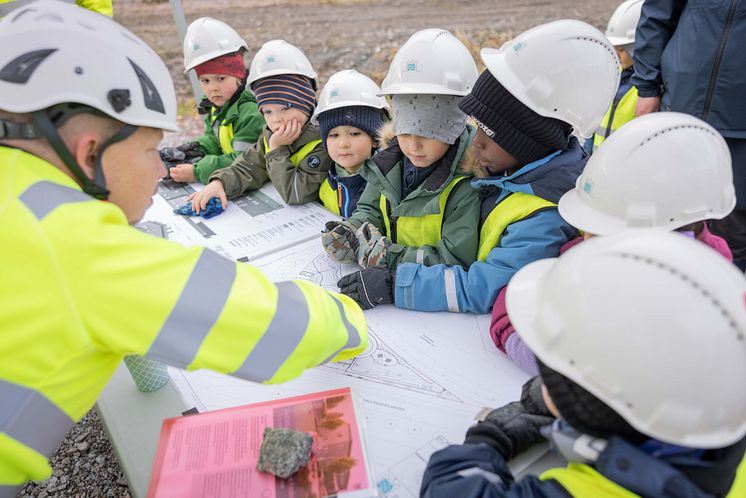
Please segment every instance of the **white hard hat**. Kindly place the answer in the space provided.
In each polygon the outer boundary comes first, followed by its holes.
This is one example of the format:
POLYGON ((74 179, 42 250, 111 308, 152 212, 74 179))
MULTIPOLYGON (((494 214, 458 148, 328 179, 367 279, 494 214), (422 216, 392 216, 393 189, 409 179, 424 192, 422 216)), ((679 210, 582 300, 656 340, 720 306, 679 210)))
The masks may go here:
POLYGON ((381 86, 382 95, 411 94, 434 94, 464 96, 470 92, 478 76, 477 68, 473 58, 466 46, 447 30, 439 29, 426 29, 414 33, 402 46, 396 54, 389 68, 388 73, 381 86))
POLYGON ((626 45, 634 43, 636 30, 644 0, 626 0, 619 5, 609 20, 605 34, 609 41, 615 46, 626 45))
POLYGON ((593 154, 576 182, 576 186, 560 199, 558 207, 561 216, 574 227, 593 234, 602 235, 613 233, 629 228, 655 228, 673 230, 701 220, 723 218, 733 210, 736 202, 730 153, 726 142, 712 126, 690 115, 671 112, 661 112, 647 115, 633 120, 623 126, 607 139, 593 154))
POLYGON ((13 113, 25 113, 42 110, 60 103, 75 103, 84 104, 100 111, 123 123, 174 131, 178 130, 176 122, 176 98, 172 80, 166 66, 155 52, 139 38, 110 18, 76 6, 53 0, 41 0, 13 11, 0 22, 0 109, 13 113))
POLYGON ((222 21, 208 17, 203 17, 192 22, 187 29, 184 39, 183 45, 185 73, 202 63, 226 54, 234 53, 242 49, 249 50, 245 41, 232 27, 222 21))
POLYGON ((522 33, 499 49, 489 48, 482 49, 481 57, 489 71, 507 90, 525 105, 540 115, 561 120, 573 126, 579 135, 586 138, 592 136, 610 105, 618 88, 621 67, 614 48, 600 31, 588 24, 574 20, 560 20, 535 27, 522 33))
POLYGON ((557 258, 537 261, 518 271, 508 284, 506 302, 509 316, 525 343, 545 365, 563 375, 601 400, 641 433, 664 442, 696 448, 718 448, 730 445, 746 436, 746 390, 743 385, 746 374, 746 280, 738 269, 706 245, 680 234, 648 230, 632 230, 616 235, 590 239, 557 258))
POLYGON ((351 69, 337 72, 330 77, 320 93, 317 106, 311 121, 317 123, 317 117, 323 112, 343 107, 356 106, 364 106, 382 110, 387 114, 391 113, 385 97, 379 95, 380 89, 374 81, 365 75, 351 69))
POLYGON ((251 87, 252 83, 260 79, 271 76, 283 74, 297 74, 305 76, 312 80, 313 89, 317 90, 317 74, 314 70, 309 60, 301 50, 286 41, 277 39, 266 42, 257 52, 251 62, 247 86, 251 87))

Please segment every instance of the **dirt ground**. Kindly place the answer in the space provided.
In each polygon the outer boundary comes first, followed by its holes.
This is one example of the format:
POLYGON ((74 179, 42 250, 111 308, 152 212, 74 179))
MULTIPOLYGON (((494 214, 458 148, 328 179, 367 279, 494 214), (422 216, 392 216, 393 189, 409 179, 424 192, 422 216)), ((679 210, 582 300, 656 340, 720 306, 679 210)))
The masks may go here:
MULTIPOLYGON (((339 70, 352 68, 369 75, 380 83, 397 48, 416 30, 434 27, 445 28, 459 35, 476 54, 481 46, 498 46, 505 40, 535 25, 563 18, 573 18, 583 20, 603 29, 619 0, 411 0, 182 0, 187 23, 204 16, 215 17, 228 23, 246 39, 249 48, 246 64, 264 41, 282 38, 300 47, 305 52, 320 75, 322 85, 331 74, 339 70)), ((192 96, 188 80, 183 74, 182 50, 173 20, 169 3, 156 0, 114 0, 115 19, 139 35, 158 52, 170 67, 185 114, 191 109, 187 99, 192 96)))

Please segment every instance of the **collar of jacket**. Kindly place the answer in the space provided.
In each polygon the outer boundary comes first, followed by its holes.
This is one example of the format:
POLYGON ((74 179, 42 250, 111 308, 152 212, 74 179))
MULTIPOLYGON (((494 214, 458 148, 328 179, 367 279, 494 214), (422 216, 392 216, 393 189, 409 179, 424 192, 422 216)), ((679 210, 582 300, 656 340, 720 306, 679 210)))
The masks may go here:
MULTIPOLYGON (((455 143, 451 146, 440 161, 440 167, 434 170, 415 191, 424 190, 434 193, 440 192, 451 180, 457 173, 468 176, 472 174, 461 171, 460 165, 475 133, 475 129, 468 125, 455 143)), ((401 194, 401 180, 399 177, 399 188, 392 184, 386 176, 397 167, 399 172, 403 167, 402 160, 404 156, 394 136, 387 148, 380 151, 372 158, 366 161, 358 173, 369 182, 379 184, 381 191, 386 190, 392 193, 401 194)))
POLYGON ((570 461, 592 465, 603 476, 635 494, 642 496, 709 498, 724 496, 732 486, 737 469, 742 460, 746 443, 746 437, 729 447, 715 450, 691 450, 661 443, 650 445, 651 440, 638 447, 616 436, 605 439, 593 438, 577 431, 563 421, 559 420, 542 431, 552 442, 552 446, 570 461), (664 451, 650 453, 649 448, 663 448, 664 451))
MULTIPOLYGON (((312 124, 310 118, 304 125, 300 135, 293 143, 288 146, 291 155, 310 142, 316 140, 320 140, 320 130, 318 124, 312 124)), ((265 124, 264 133, 268 143, 272 133, 271 131, 265 124)))
POLYGON ((511 193, 520 192, 535 195, 551 202, 557 203, 562 195, 573 188, 576 180, 582 171, 589 156, 575 137, 571 137, 566 151, 557 151, 541 159, 525 165, 511 175, 473 179, 471 183, 473 188, 480 190, 482 198, 494 197, 494 193, 500 193, 495 200, 495 204, 511 193))
POLYGON ((336 163, 332 163, 328 171, 327 176, 330 186, 335 190, 340 182, 342 184, 353 190, 357 187, 364 185, 366 182, 364 178, 357 174, 346 176, 338 176, 336 170, 337 166, 336 163))

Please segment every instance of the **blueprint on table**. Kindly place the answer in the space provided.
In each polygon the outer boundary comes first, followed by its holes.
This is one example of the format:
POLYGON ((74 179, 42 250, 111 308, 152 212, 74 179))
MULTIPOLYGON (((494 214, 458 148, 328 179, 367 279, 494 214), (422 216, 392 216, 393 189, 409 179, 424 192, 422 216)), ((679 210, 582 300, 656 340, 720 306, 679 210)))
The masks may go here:
POLYGON ((183 206, 187 202, 186 197, 203 186, 196 184, 186 184, 169 181, 160 181, 151 208, 145 213, 141 225, 152 228, 154 223, 164 225, 167 237, 186 245, 204 245, 232 260, 248 261, 319 236, 327 220, 339 219, 315 202, 299 206, 289 206, 284 203, 272 185, 268 184, 257 191, 252 191, 233 201, 229 201, 226 212, 209 220, 199 217, 180 216, 173 213, 173 209, 183 206))
MULTIPOLYGON (((369 345, 365 352, 353 359, 308 370, 302 377, 281 385, 264 386, 208 371, 186 372, 176 369, 171 370, 173 380, 187 404, 204 411, 342 387, 351 387, 361 399, 364 412, 369 452, 381 495, 387 498, 417 497, 423 469, 431 453, 450 443, 460 443, 476 412, 485 406, 497 407, 519 398, 521 386, 529 377, 497 350, 489 337, 489 315, 413 312, 386 305, 365 312, 369 329, 369 345)), ((276 281, 298 278, 311 281, 334 291, 339 277, 357 269, 349 264, 342 267, 327 256, 317 238, 252 262, 276 281)), ((538 453, 517 465, 523 467, 542 454, 538 453)))

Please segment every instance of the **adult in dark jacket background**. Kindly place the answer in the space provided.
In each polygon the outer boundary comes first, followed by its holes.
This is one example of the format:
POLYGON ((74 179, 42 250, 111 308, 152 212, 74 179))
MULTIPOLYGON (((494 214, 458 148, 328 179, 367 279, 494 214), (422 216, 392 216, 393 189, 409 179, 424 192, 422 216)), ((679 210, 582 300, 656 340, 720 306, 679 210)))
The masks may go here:
POLYGON ((732 155, 737 204, 733 213, 725 219, 711 222, 712 231, 726 239, 732 249, 735 263, 746 270, 746 97, 746 50, 746 0, 645 0, 635 39, 633 84, 637 87, 639 97, 636 112, 638 116, 661 110, 670 110, 691 114, 709 123, 725 137, 732 155))

